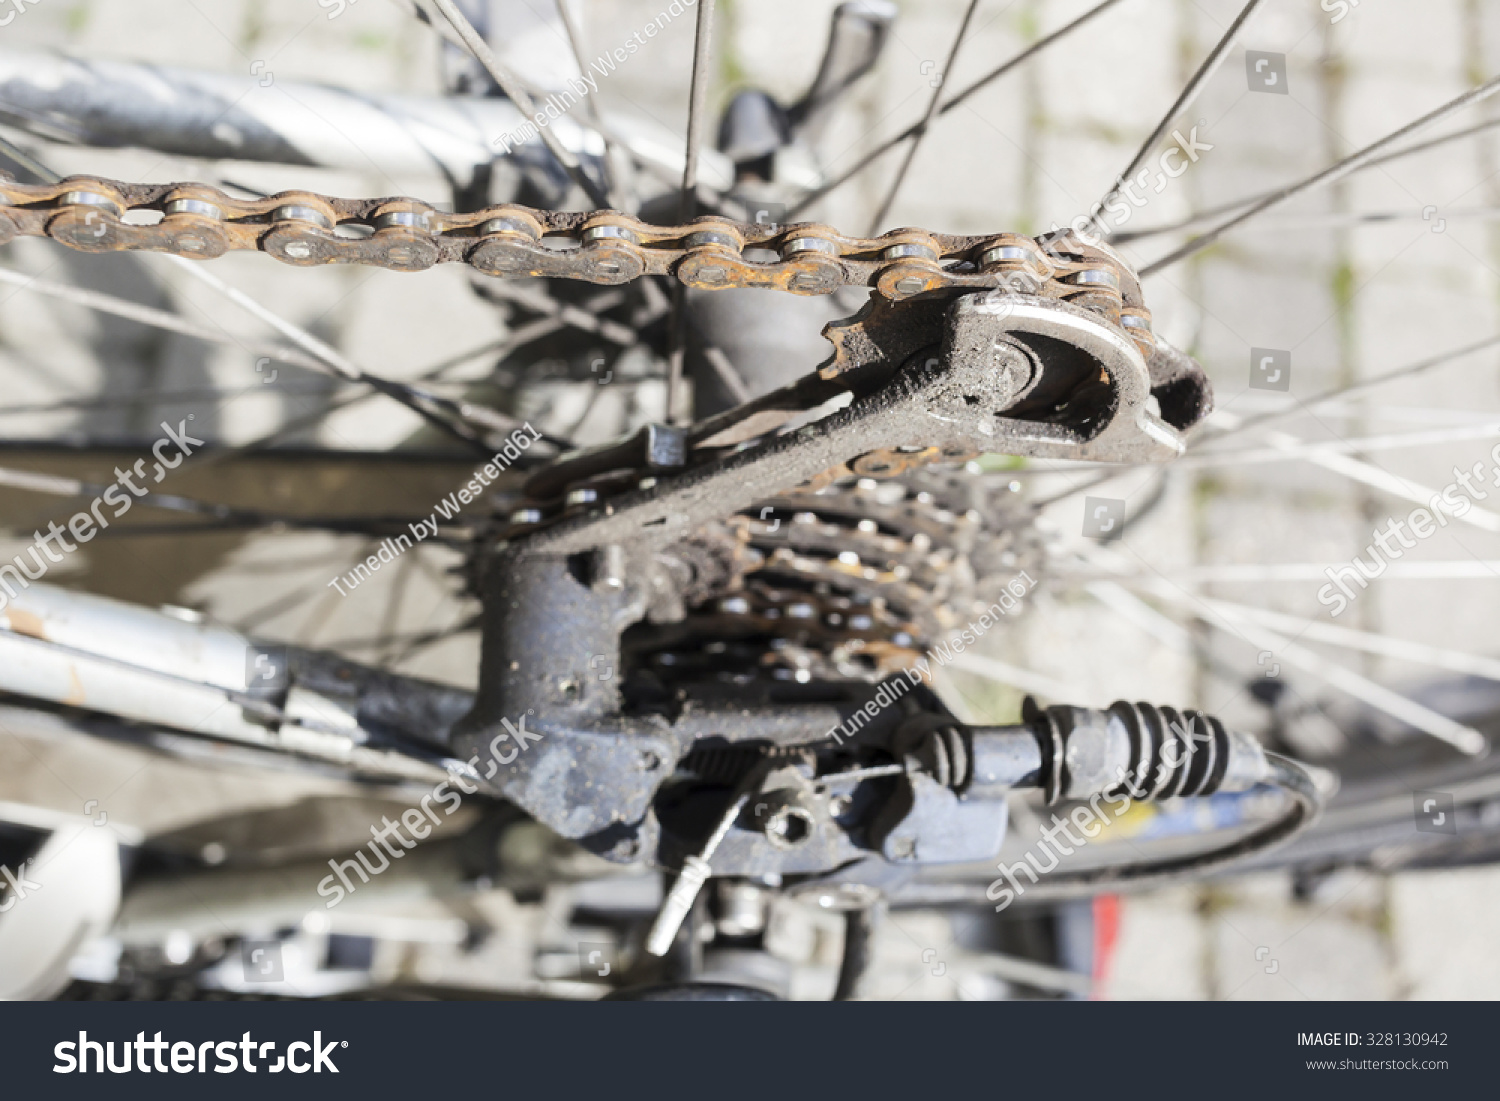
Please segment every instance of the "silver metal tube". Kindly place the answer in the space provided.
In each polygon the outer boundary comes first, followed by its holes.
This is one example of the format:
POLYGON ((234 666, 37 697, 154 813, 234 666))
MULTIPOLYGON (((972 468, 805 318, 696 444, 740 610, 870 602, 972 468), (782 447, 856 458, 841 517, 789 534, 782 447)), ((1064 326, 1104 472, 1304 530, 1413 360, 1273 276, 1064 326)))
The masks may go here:
POLYGON ((291 682, 282 657, 263 649, 233 630, 199 620, 190 612, 172 614, 44 584, 25 584, 13 563, 0 564, 0 691, 197 734, 219 737, 354 767, 371 774, 436 783, 447 775, 439 765, 387 747, 369 746, 356 716, 315 691, 291 682), (279 707, 255 699, 255 689, 287 690, 279 707))
MULTIPOLYGON (((504 151, 496 140, 519 130, 524 118, 510 101, 498 98, 365 94, 329 86, 279 79, 264 88, 253 78, 119 61, 79 60, 55 54, 0 50, 0 120, 42 138, 96 147, 136 146, 178 156, 312 166, 366 173, 373 168, 392 175, 428 174, 451 177, 463 187, 472 183, 476 167, 498 160, 504 151)), ((683 171, 681 140, 643 119, 611 117, 609 131, 644 162, 672 175, 683 171)), ((562 145, 586 163, 604 157, 606 143, 598 132, 564 115, 548 127, 562 145)), ((701 172, 709 186, 724 189, 733 181, 732 165, 717 151, 703 150, 701 172)), ((511 155, 521 158, 549 157, 538 139, 517 146, 511 155)))
POLYGON ((0 689, 24 696, 113 714, 131 719, 267 745, 275 743, 271 730, 250 721, 226 693, 244 693, 255 648, 242 636, 223 627, 186 620, 146 608, 35 583, 8 598, 0 615, 0 689))

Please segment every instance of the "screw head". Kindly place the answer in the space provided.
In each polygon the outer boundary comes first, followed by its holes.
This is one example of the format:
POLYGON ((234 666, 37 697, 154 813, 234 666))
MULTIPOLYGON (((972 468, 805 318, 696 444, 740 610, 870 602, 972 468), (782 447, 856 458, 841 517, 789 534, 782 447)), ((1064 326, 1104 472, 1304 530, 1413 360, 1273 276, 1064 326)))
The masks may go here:
POLYGON ((312 251, 311 246, 304 242, 292 242, 285 247, 284 251, 286 255, 294 259, 305 259, 310 257, 312 251))
POLYGON ((898 293, 905 295, 915 295, 925 290, 927 285, 925 280, 916 276, 906 276, 896 281, 894 288, 898 293))
POLYGON ((811 840, 816 829, 816 823, 811 813, 798 806, 782 806, 773 811, 766 821, 764 831, 767 840, 774 849, 787 850, 801 846, 811 840))

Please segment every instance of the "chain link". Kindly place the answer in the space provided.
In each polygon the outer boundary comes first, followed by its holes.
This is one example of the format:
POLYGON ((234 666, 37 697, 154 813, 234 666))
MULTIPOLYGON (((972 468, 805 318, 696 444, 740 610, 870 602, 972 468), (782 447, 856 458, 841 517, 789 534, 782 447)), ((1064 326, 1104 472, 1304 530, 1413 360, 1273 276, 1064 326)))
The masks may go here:
POLYGON ((941 289, 1007 289, 1089 305, 1123 328, 1148 352, 1151 345, 1150 321, 1135 273, 1111 250, 1071 242, 1049 249, 1032 238, 1014 234, 963 236, 900 228, 876 238, 853 238, 818 222, 778 227, 706 216, 683 225, 657 226, 614 211, 552 212, 507 203, 471 213, 449 213, 412 199, 345 199, 296 190, 261 199, 239 199, 204 184, 133 185, 94 176, 72 176, 53 185, 0 184, 0 245, 18 236, 47 237, 83 252, 152 251, 205 260, 233 251, 262 251, 294 267, 349 263, 414 273, 442 263, 461 263, 494 277, 551 277, 617 286, 647 275, 667 275, 700 290, 757 287, 804 295, 827 295, 842 286, 869 286, 893 302, 941 289))

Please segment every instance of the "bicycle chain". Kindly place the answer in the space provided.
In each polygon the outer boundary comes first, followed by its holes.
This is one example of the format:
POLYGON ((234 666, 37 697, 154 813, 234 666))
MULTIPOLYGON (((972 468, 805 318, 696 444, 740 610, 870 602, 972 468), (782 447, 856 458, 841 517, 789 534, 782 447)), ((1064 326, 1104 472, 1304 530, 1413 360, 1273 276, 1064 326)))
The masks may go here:
POLYGON ((1127 331, 1147 355, 1154 343, 1138 279, 1124 262, 1110 250, 1069 243, 1065 251, 1046 248, 1035 239, 1016 234, 962 236, 899 228, 876 238, 853 238, 820 223, 774 226, 704 216, 684 225, 656 226, 614 211, 556 212, 505 204, 470 213, 449 213, 408 198, 344 199, 292 190, 262 199, 238 199, 203 183, 136 185, 82 174, 45 186, 0 181, 0 245, 18 236, 46 237, 83 252, 151 251, 208 260, 232 251, 260 251, 293 266, 357 264, 405 272, 422 271, 441 263, 462 263, 493 277, 550 277, 617 286, 647 275, 672 276, 691 288, 768 288, 803 295, 827 295, 842 286, 868 286, 894 302, 942 289, 981 290, 1004 286, 1024 293, 1088 303, 1127 331))

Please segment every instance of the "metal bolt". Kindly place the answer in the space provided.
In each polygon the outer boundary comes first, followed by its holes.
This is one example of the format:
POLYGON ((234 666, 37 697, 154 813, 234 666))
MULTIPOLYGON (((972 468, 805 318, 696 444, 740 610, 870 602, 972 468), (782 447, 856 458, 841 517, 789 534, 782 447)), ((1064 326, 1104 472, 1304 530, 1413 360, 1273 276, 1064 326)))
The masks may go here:
POLYGON ((292 242, 286 246, 284 250, 286 255, 295 259, 305 259, 310 257, 312 250, 309 244, 302 242, 292 242))
POLYGON ((903 295, 915 295, 925 290, 927 285, 926 280, 916 276, 907 276, 896 281, 894 290, 903 295))
POLYGON ((597 591, 610 592, 619 592, 625 588, 627 573, 627 561, 624 548, 616 544, 611 544, 599 549, 596 558, 596 574, 594 587, 597 591))
POLYGON ((804 808, 793 806, 783 806, 773 811, 767 820, 764 829, 767 840, 775 848, 784 850, 800 846, 812 838, 816 825, 813 816, 804 808))
POLYGON ((703 283, 714 284, 725 282, 728 274, 727 269, 720 266, 708 266, 700 269, 698 273, 698 280, 703 283))

